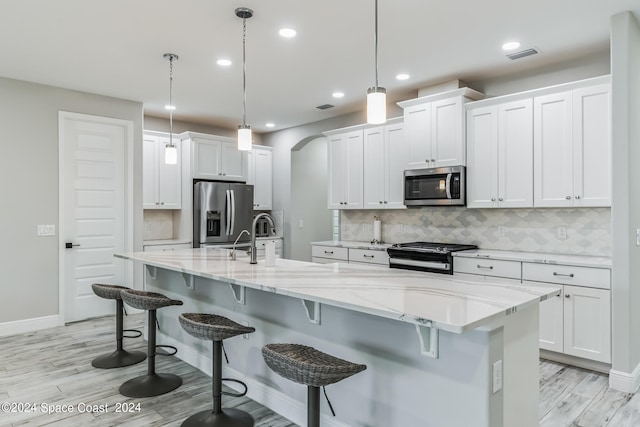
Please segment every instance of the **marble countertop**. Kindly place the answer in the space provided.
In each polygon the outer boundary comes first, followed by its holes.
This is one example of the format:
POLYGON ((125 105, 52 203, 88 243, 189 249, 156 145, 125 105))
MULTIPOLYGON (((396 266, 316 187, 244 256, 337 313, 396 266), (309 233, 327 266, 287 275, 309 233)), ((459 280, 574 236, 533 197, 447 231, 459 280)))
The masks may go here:
POLYGON ((360 241, 320 241, 318 242, 311 242, 311 245, 348 248, 359 249, 377 250, 384 251, 392 245, 391 243, 375 243, 360 241))
POLYGON ((478 249, 476 250, 470 250, 454 252, 452 256, 471 258, 483 258, 537 263, 570 265, 574 266, 597 267, 611 268, 612 264, 611 258, 603 257, 580 255, 554 254, 494 250, 478 249))
POLYGON ((559 288, 552 285, 509 285, 474 281, 441 274, 410 271, 370 265, 342 264, 320 264, 277 258, 275 267, 266 267, 263 259, 252 265, 244 254, 239 254, 237 261, 230 261, 227 250, 210 248, 176 250, 171 252, 143 252, 115 254, 116 257, 139 262, 148 265, 230 283, 277 294, 304 299, 373 315, 421 325, 430 325, 442 330, 454 333, 461 333, 483 326, 502 324, 508 321, 509 314, 536 302, 559 294, 559 288))

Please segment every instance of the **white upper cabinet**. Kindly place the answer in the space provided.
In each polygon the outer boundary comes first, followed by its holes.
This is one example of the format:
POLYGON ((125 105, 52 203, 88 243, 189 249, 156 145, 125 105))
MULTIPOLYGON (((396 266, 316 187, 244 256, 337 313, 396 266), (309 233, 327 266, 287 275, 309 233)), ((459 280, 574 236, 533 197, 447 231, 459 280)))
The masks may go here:
POLYGON ((205 136, 207 137, 196 136, 189 139, 192 145, 192 177, 196 179, 222 180, 242 182, 246 182, 247 178, 248 161, 246 152, 238 150, 235 141, 230 138, 205 136))
POLYGON ((536 97, 534 101, 534 149, 535 181, 534 206, 539 207, 558 207, 575 206, 594 207, 611 205, 611 142, 610 119, 610 87, 608 83, 577 88, 572 90, 536 97))
POLYGON ((254 185, 254 210, 272 210, 272 193, 273 189, 272 178, 273 173, 272 160, 272 151, 270 147, 262 147, 253 145, 253 149, 248 153, 248 175, 247 184, 254 185))
POLYGON ((467 114, 467 206, 472 208, 515 207, 533 207, 533 118, 531 98, 507 103, 480 107, 469 106, 467 114))
POLYGON ((363 209, 363 130, 356 130, 343 133, 328 134, 328 158, 329 162, 328 185, 328 209, 363 209))
POLYGON ((404 131, 409 153, 409 158, 404 169, 411 169, 462 165, 466 165, 464 103, 469 100, 475 100, 484 98, 482 94, 468 88, 463 88, 441 94, 422 97, 397 103, 404 109, 404 131))
POLYGON ((165 147, 169 142, 169 135, 157 132, 145 132, 143 136, 143 209, 181 209, 181 143, 178 137, 174 135, 173 142, 178 148, 178 157, 177 164, 166 164, 164 155, 165 147))
POLYGON ((612 175, 611 132, 610 84, 605 84, 591 87, 573 90, 573 99, 574 117, 573 121, 574 157, 574 206, 611 206, 611 179, 612 175))
POLYGON ((405 141, 402 122, 364 129, 364 209, 395 209, 404 208, 404 173, 409 157, 409 150, 405 141))

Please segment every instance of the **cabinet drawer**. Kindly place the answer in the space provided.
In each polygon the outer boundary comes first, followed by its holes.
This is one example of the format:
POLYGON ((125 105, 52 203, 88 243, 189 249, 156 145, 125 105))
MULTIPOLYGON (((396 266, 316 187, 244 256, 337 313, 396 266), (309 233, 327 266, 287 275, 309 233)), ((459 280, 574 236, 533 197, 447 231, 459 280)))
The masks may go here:
POLYGON ((353 249, 349 249, 349 262, 370 263, 384 265, 389 265, 389 257, 386 251, 374 250, 353 249))
POLYGON ((523 280, 527 280, 589 287, 605 289, 610 289, 610 270, 602 268, 583 267, 530 263, 525 262, 523 265, 523 280))
POLYGON ((266 242, 270 240, 274 240, 276 242, 275 246, 277 250, 282 248, 282 239, 276 238, 272 239, 256 240, 256 246, 258 250, 264 250, 266 246, 266 242))
POLYGON ((172 251, 180 249, 191 248, 191 244, 188 243, 184 244, 173 244, 151 245, 147 245, 143 246, 143 252, 168 251, 172 251))
POLYGON ((348 248, 339 247, 323 246, 312 246, 312 257, 322 258, 326 258, 334 260, 343 261, 348 261, 348 248))
POLYGON ((516 261, 495 260, 483 258, 473 258, 455 257, 453 263, 454 269, 454 273, 466 273, 483 275, 495 277, 503 277, 521 280, 521 263, 516 261))

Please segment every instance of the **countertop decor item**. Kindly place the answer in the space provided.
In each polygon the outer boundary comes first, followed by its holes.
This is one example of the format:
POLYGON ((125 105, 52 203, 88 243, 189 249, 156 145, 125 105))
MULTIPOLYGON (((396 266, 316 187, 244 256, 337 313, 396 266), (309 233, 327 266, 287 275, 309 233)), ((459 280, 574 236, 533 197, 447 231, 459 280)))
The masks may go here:
POLYGON ((373 244, 383 243, 382 237, 381 234, 381 221, 379 217, 378 216, 374 216, 373 229, 373 240, 370 242, 373 244))

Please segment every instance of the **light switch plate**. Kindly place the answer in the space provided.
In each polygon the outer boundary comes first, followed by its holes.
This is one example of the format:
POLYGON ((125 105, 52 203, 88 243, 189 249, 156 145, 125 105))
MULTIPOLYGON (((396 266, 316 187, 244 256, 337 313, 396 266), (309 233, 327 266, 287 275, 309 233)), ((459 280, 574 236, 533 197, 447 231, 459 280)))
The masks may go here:
POLYGON ((55 225, 38 225, 37 228, 37 236, 54 236, 55 234, 55 225))

